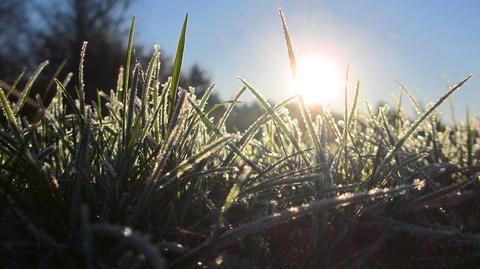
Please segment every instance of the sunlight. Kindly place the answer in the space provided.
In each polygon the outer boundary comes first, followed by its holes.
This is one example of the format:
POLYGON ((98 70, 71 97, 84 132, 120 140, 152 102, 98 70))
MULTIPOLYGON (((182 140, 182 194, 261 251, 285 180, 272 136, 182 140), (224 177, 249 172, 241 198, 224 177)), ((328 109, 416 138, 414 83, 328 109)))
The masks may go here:
POLYGON ((332 102, 337 96, 343 87, 344 79, 341 74, 341 72, 334 62, 317 56, 318 57, 308 57, 300 59, 298 63, 298 75, 297 79, 300 92, 302 94, 307 105, 319 105, 326 106, 332 102))

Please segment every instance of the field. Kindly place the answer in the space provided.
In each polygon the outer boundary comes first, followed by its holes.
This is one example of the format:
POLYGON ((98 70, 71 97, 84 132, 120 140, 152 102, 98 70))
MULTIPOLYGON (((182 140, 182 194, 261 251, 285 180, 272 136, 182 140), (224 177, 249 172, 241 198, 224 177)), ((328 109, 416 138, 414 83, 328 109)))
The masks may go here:
MULTIPOLYGON (((187 23, 186 18, 178 45, 172 76, 166 81, 160 81, 161 62, 158 50, 145 68, 132 57, 134 26, 133 19, 125 67, 120 69, 116 90, 97 92, 97 102, 86 103, 83 80, 83 60, 79 66, 78 86, 70 83, 73 73, 63 78, 52 78, 47 90, 56 91, 54 99, 45 105, 40 97, 32 99, 28 93, 46 63, 39 66, 13 102, 10 96, 17 84, 0 91, 3 119, 0 126, 0 226, 0 265, 4 268, 189 268, 413 268, 470 268, 479 263, 480 225, 480 185, 478 180, 480 154, 478 129, 467 113, 467 121, 443 124, 436 107, 445 102, 472 77, 467 76, 432 104, 425 107, 405 87, 395 104, 374 109, 367 105, 367 113, 361 113, 359 107, 360 81, 353 90, 354 100, 350 105, 346 101, 343 115, 339 118, 325 109, 313 115, 300 94, 271 105, 250 81, 238 78, 243 87, 232 101, 206 105, 213 86, 202 96, 195 96, 192 89, 178 88, 187 23), (228 134, 225 125, 245 91, 252 93, 265 111, 247 130, 228 134), (30 103, 36 104, 38 113, 33 118, 22 117, 21 110, 30 103), (416 112, 416 119, 409 118, 402 102, 410 102, 416 112), (293 117, 285 107, 293 104, 299 107, 302 117, 293 117), (213 113, 222 107, 226 108, 221 117, 213 118, 213 113)), ((293 74, 296 70, 295 53, 282 15, 283 26, 293 74)), ((80 54, 83 59, 88 50, 86 42, 80 54)))

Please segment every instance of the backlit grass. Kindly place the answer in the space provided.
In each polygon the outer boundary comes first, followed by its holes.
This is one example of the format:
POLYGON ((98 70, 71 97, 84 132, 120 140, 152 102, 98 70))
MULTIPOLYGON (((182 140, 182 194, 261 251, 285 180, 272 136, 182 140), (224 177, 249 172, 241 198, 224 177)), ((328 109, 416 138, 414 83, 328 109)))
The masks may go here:
MULTIPOLYGON (((132 59, 133 21, 125 66, 120 70, 116 89, 98 91, 96 103, 84 99, 83 59, 79 68, 79 85, 70 84, 72 75, 54 78, 55 98, 45 105, 40 97, 30 100, 28 94, 36 78, 47 63, 41 64, 24 87, 17 102, 8 98, 13 87, 0 89, 1 108, 4 116, 0 128, 0 190, 1 204, 0 259, 5 267, 125 268, 179 268, 201 266, 228 268, 251 267, 314 267, 319 268, 383 267, 399 265, 414 266, 443 264, 470 266, 478 259, 479 229, 478 126, 470 121, 444 125, 436 108, 469 80, 471 75, 452 87, 431 106, 423 107, 405 87, 404 92, 417 110, 419 118, 410 120, 400 101, 397 107, 382 106, 377 111, 367 105, 367 113, 359 113, 360 83, 356 83, 353 105, 346 104, 343 120, 333 116, 326 110, 313 115, 300 96, 286 97, 284 102, 270 105, 253 83, 238 77, 243 87, 233 101, 205 107, 213 86, 202 96, 195 96, 194 89, 181 89, 178 84, 187 32, 186 17, 179 40, 172 78, 160 82, 161 54, 156 50, 146 68, 132 59), (227 133, 225 125, 239 98, 245 91, 250 91, 266 111, 245 132, 227 133), (30 119, 21 116, 21 108, 33 102, 39 112, 30 119), (292 103, 299 104, 303 123, 291 116, 285 106, 292 103), (227 107, 222 117, 215 119, 210 114, 221 106, 227 107)), ((282 13, 282 19, 292 71, 296 72, 293 45, 282 13)), ((88 62, 88 47, 86 42, 80 55, 88 62)))

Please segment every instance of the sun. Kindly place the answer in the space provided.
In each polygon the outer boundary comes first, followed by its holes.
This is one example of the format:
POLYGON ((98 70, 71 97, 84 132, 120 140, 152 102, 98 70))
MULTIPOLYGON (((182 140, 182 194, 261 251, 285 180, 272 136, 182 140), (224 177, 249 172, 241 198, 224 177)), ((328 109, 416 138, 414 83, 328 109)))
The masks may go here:
POLYGON ((332 102, 337 96, 341 90, 344 83, 344 80, 338 67, 334 62, 322 57, 310 56, 299 60, 297 65, 298 69, 297 74, 297 83, 300 93, 303 97, 306 104, 311 105, 319 105, 326 106, 332 102))

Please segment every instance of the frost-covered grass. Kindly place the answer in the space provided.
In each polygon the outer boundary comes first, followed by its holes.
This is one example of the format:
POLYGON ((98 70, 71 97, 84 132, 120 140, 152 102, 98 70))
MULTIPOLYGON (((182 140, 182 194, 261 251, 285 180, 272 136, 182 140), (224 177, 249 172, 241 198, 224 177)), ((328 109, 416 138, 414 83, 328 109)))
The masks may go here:
MULTIPOLYGON (((0 128, 0 226, 0 264, 6 267, 87 268, 132 267, 149 268, 206 266, 215 268, 270 267, 356 268, 398 266, 470 266, 478 260, 479 231, 478 126, 470 122, 443 125, 435 108, 468 80, 469 75, 428 108, 422 106, 406 88, 402 90, 417 111, 418 119, 411 121, 399 101, 395 107, 384 106, 376 111, 367 105, 368 114, 357 111, 360 83, 356 84, 353 105, 346 104, 343 120, 334 117, 326 110, 312 116, 300 96, 292 96, 275 105, 268 103, 251 82, 238 78, 244 87, 232 101, 205 107, 213 86, 197 98, 192 90, 178 87, 186 29, 186 19, 178 46, 172 77, 167 81, 160 81, 160 53, 156 50, 146 68, 132 60, 133 22, 125 68, 120 69, 116 90, 97 91, 98 101, 90 104, 84 98, 82 63, 79 68, 78 85, 70 85, 72 74, 52 80, 56 95, 48 105, 36 97, 37 115, 29 120, 19 114, 23 106, 33 104, 28 95, 33 83, 45 64, 41 65, 21 92, 17 102, 9 101, 11 87, 0 90, 1 107, 4 115, 0 128), (245 132, 227 133, 225 124, 244 91, 250 91, 266 111, 245 132), (297 102, 302 113, 302 123, 291 116, 285 105, 297 102), (213 119, 210 113, 222 106, 227 107, 221 119, 213 119)), ((282 17, 290 60, 295 74, 295 58, 289 35, 282 17)), ((82 60, 88 52, 86 42, 81 52, 82 60)))

